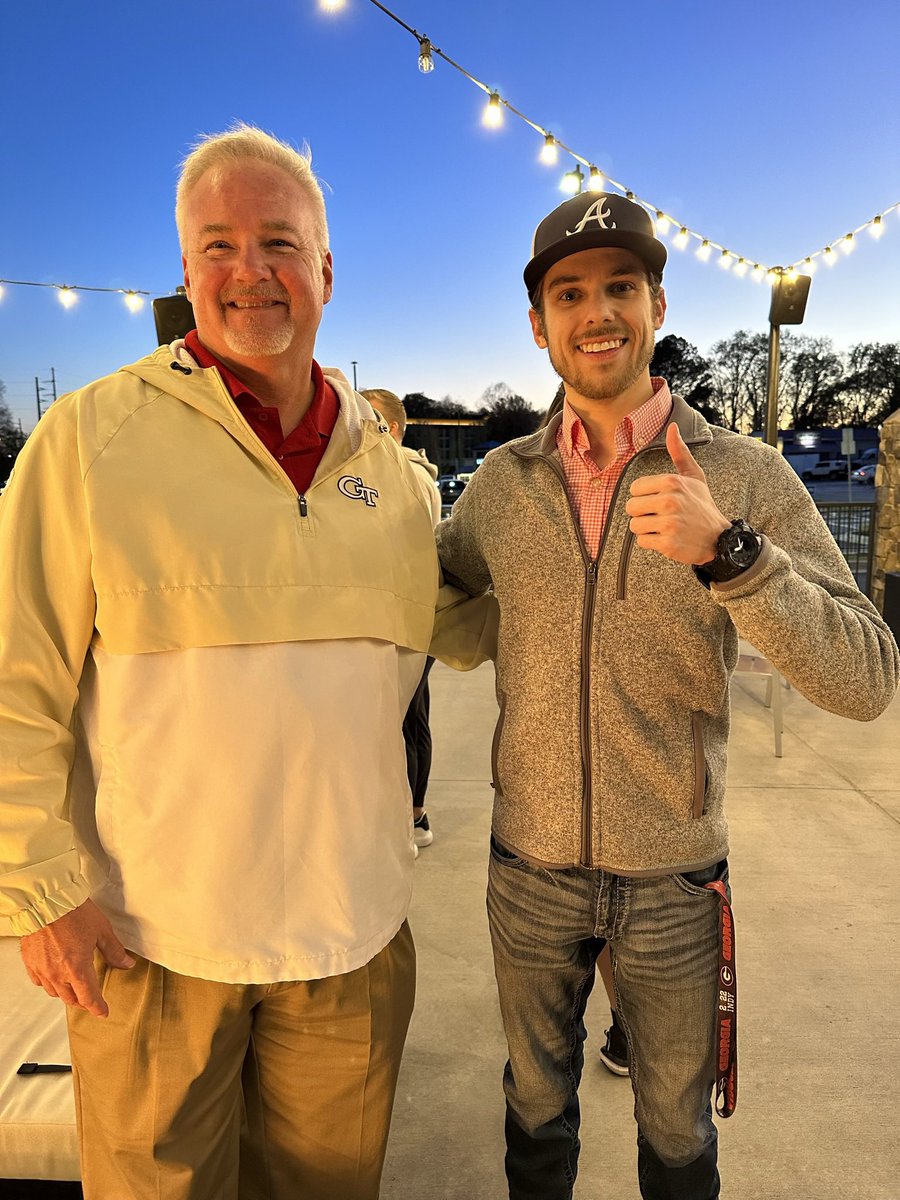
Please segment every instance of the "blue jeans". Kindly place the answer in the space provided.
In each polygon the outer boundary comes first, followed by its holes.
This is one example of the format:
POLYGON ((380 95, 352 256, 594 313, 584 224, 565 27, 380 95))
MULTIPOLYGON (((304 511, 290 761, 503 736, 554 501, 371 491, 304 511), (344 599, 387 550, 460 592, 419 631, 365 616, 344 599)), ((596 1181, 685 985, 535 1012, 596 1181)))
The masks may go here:
POLYGON ((628 1039, 638 1132, 638 1179, 643 1200, 717 1200, 716 1131, 711 1115, 717 989, 719 897, 702 885, 718 877, 727 882, 727 862, 691 874, 636 879, 583 868, 548 870, 535 867, 501 848, 492 837, 487 902, 500 1004, 510 1054, 503 1077, 506 1096, 506 1170, 511 1200, 570 1200, 577 1171, 580 1115, 577 1091, 583 1066, 584 1010, 594 982, 596 958, 606 941, 610 944, 620 1020, 628 1039))

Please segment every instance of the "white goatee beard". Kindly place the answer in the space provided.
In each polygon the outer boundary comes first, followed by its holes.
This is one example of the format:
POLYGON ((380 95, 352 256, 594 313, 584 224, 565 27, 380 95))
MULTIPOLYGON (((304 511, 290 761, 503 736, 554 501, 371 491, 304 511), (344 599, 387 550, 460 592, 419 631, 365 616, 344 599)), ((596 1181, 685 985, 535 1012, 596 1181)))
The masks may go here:
POLYGON ((228 347, 234 354, 245 357, 267 357, 280 355, 288 349, 293 338, 293 328, 286 322, 281 328, 275 330, 253 329, 235 330, 227 326, 224 331, 224 339, 228 347))

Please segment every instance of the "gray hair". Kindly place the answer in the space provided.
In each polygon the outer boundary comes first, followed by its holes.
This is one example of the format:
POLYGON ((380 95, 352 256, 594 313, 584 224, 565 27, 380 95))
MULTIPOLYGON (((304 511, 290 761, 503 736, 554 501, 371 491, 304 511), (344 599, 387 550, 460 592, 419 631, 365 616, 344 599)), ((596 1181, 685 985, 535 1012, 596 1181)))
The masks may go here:
POLYGON ((321 186, 311 167, 312 155, 306 142, 301 151, 254 126, 236 121, 231 128, 219 134, 203 135, 182 162, 176 193, 175 217, 181 248, 185 249, 185 206, 188 195, 204 173, 212 168, 247 160, 254 160, 279 167, 299 183, 307 195, 313 210, 320 250, 324 253, 328 248, 328 231, 324 199, 321 186))

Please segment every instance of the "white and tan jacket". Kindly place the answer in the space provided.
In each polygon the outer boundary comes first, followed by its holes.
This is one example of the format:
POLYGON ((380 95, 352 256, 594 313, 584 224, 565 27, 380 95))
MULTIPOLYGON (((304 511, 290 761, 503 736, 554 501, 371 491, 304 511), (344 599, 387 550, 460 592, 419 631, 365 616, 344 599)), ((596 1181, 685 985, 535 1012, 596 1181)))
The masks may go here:
MULTIPOLYGON (((227 981, 261 982, 321 977, 354 970, 387 944, 407 916, 413 855, 401 722, 431 640, 439 578, 431 521, 404 456, 371 408, 337 372, 325 372, 341 399, 338 422, 310 489, 301 497, 243 419, 215 369, 203 369, 176 343, 62 399, 49 411, 21 454, 0 505, 0 915, 11 933, 29 934, 92 896, 128 948, 183 974, 227 981)), ((462 637, 477 651, 478 633, 462 637)))

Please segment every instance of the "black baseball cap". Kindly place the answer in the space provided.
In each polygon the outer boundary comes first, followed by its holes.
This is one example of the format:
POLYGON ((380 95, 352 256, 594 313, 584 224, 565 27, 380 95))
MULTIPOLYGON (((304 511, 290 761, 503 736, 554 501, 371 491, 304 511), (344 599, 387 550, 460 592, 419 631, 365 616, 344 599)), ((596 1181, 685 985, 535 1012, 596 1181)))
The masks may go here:
POLYGON ((622 247, 635 253, 654 274, 661 275, 667 259, 667 248, 655 235, 652 219, 642 206, 619 195, 587 191, 562 203, 540 222, 534 234, 531 259, 523 272, 529 299, 533 302, 538 286, 549 268, 562 259, 583 250, 596 247, 622 247))

